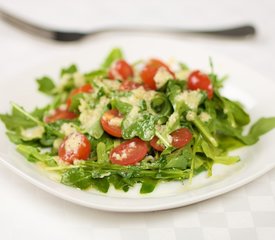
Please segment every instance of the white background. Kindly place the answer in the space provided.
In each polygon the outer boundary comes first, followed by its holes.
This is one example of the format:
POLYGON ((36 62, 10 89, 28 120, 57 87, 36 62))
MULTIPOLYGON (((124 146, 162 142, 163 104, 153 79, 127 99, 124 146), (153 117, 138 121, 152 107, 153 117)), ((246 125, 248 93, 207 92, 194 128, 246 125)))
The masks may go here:
MULTIPOLYGON (((246 186, 220 197, 187 207, 160 212, 127 214, 109 213, 85 208, 69 203, 50 195, 26 182, 0 164, 0 239, 100 239, 142 239, 146 240, 163 239, 167 240, 182 239, 275 239, 275 170, 246 186)), ((55 0, 40 1, 30 0, 0 0, 0 6, 29 20, 45 26, 63 29, 86 30, 113 25, 157 25, 192 27, 197 28, 221 26, 242 23, 253 23, 258 29, 258 34, 256 38, 243 40, 232 40, 191 37, 183 37, 183 41, 193 41, 200 42, 207 47, 236 59, 255 69, 275 81, 275 25, 275 2, 271 0, 247 0, 233 1, 217 0, 201 1, 195 0, 191 1, 175 0, 164 1, 158 0, 121 1, 55 0)), ((25 69, 63 53, 71 50, 84 48, 93 43, 93 38, 88 39, 79 43, 67 44, 56 43, 40 39, 21 32, 0 21, 0 81, 5 81, 5 76, 10 76, 25 69)), ((267 85, 258 91, 263 91, 267 85)))

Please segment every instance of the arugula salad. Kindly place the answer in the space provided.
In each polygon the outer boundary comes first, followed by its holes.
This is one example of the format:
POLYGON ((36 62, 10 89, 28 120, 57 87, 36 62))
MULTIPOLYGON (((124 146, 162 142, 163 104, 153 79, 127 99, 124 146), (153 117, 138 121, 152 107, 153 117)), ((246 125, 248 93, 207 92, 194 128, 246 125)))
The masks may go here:
POLYGON ((261 136, 275 127, 275 117, 261 118, 252 125, 246 134, 242 132, 250 122, 250 117, 241 104, 222 96, 220 92, 225 78, 221 78, 214 73, 213 66, 210 60, 210 73, 190 69, 180 61, 169 65, 158 59, 146 59, 130 63, 126 61, 121 50, 115 47, 103 62, 100 68, 82 75, 74 64, 61 70, 59 84, 47 76, 37 79, 39 91, 49 96, 51 100, 49 104, 30 112, 25 111, 23 107, 13 103, 11 113, 0 114, 0 118, 6 127, 8 139, 16 145, 16 150, 29 161, 38 164, 48 171, 57 173, 62 184, 82 189, 94 188, 101 192, 106 193, 111 185, 118 190, 127 191, 137 183, 141 184, 140 193, 151 193, 160 182, 179 181, 183 182, 204 171, 211 177, 213 163, 230 165, 240 161, 240 157, 228 155, 230 151, 241 147, 255 144, 261 136))

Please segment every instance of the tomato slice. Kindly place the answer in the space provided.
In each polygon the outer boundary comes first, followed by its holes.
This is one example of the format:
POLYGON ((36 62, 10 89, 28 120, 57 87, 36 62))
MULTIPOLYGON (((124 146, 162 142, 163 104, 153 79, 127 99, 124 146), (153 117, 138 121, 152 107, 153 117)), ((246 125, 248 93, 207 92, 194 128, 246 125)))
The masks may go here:
POLYGON ((141 85, 142 87, 142 84, 134 82, 129 80, 126 80, 122 82, 119 88, 119 90, 124 91, 128 91, 139 88, 141 85))
POLYGON ((146 143, 140 139, 138 138, 134 138, 132 139, 124 142, 118 146, 113 149, 110 154, 110 159, 113 164, 126 165, 132 165, 142 160, 146 155, 148 151, 148 148, 146 143))
POLYGON ((101 124, 104 130, 105 131, 109 134, 115 137, 119 137, 118 138, 122 137, 121 122, 123 118, 123 117, 119 112, 118 110, 114 109, 110 110, 109 110, 104 113, 101 119, 101 124))
POLYGON ((172 146, 177 148, 181 148, 188 144, 191 140, 192 139, 192 135, 191 131, 187 128, 181 128, 175 131, 171 134, 172 138, 172 146))
POLYGON ((138 83, 128 80, 126 80, 122 82, 119 88, 120 91, 130 91, 136 89, 140 87, 142 87, 146 90, 150 90, 150 89, 146 84, 138 83))
POLYGON ((93 89, 92 88, 91 84, 86 84, 81 87, 77 88, 73 90, 72 91, 69 95, 69 96, 66 102, 67 103, 67 107, 69 108, 71 104, 73 96, 74 96, 81 93, 91 93, 93 89))
POLYGON ((187 85, 188 89, 193 90, 201 89, 202 90, 206 91, 208 96, 208 99, 211 99, 213 96, 213 87, 211 81, 207 75, 198 70, 196 70, 191 73, 188 78, 188 82, 187 85))
POLYGON ((46 117, 45 120, 46 123, 50 123, 54 122, 58 120, 69 120, 77 118, 79 116, 75 113, 71 112, 67 110, 56 109, 54 114, 46 117))
POLYGON ((160 67, 164 67, 175 79, 175 74, 171 71, 167 65, 161 61, 157 59, 150 59, 144 68, 140 73, 140 76, 144 83, 148 85, 152 90, 156 90, 156 84, 154 80, 154 76, 155 76, 157 72, 160 67))
MULTIPOLYGON (((172 146, 176 148, 181 148, 183 147, 190 142, 192 138, 192 134, 190 130, 187 128, 181 128, 171 133, 172 141, 172 146)), ((153 136, 155 137, 150 141, 150 145, 157 151, 163 151, 164 149, 164 147, 156 142, 159 140, 157 136, 153 136)))
POLYGON ((87 160, 89 157, 91 150, 91 145, 89 141, 86 136, 80 133, 75 132, 66 137, 59 147, 58 154, 60 158, 64 161, 68 163, 73 164, 74 160, 87 160))
POLYGON ((157 151, 163 151, 165 148, 161 145, 157 143, 159 139, 157 136, 154 136, 152 140, 150 141, 150 145, 157 151))
POLYGON ((126 80, 132 77, 133 77, 134 73, 132 68, 126 61, 121 59, 121 60, 116 61, 111 67, 108 73, 109 80, 110 79, 115 79, 126 80))

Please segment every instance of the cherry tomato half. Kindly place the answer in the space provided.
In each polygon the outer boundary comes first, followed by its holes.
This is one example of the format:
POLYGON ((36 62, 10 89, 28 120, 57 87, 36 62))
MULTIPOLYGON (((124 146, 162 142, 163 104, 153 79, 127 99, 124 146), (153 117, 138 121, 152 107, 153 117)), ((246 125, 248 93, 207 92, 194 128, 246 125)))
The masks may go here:
POLYGON ((132 139, 124 142, 118 146, 113 149, 110 154, 110 159, 112 163, 122 165, 132 165, 142 160, 146 155, 148 151, 148 148, 146 143, 140 139, 138 138, 134 138, 132 139))
POLYGON ((157 59, 150 59, 144 68, 140 73, 140 76, 144 83, 148 85, 152 90, 156 90, 156 84, 154 80, 154 76, 155 76, 157 72, 160 67, 164 67, 175 79, 175 75, 174 74, 169 68, 166 64, 161 61, 157 59))
POLYGON ((111 67, 108 74, 109 79, 115 79, 126 80, 132 77, 133 77, 134 73, 132 67, 124 60, 119 60, 115 62, 114 63, 111 67))
MULTIPOLYGON (((192 134, 190 130, 187 128, 181 128, 171 133, 172 141, 172 146, 176 148, 181 148, 183 147, 190 142, 192 138, 192 134)), ((159 139, 155 136, 150 142, 150 144, 155 150, 159 151, 163 151, 164 149, 165 148, 161 145, 157 143, 159 139)))
POLYGON ((120 91, 130 91, 136 89, 140 87, 142 87, 146 90, 150 90, 150 88, 145 84, 138 83, 128 80, 126 80, 122 82, 119 88, 120 91))
POLYGON ((181 148, 183 147, 190 142, 192 138, 192 134, 190 130, 187 128, 181 128, 177 130, 176 130, 171 134, 172 138, 172 146, 177 148, 181 148))
POLYGON ((78 117, 78 115, 74 113, 67 110, 64 110, 56 109, 54 114, 46 117, 45 120, 46 123, 50 123, 54 122, 58 120, 69 120, 74 119, 78 117))
POLYGON ((152 140, 150 141, 150 145, 157 151, 162 151, 166 148, 160 144, 157 143, 159 139, 157 136, 154 136, 152 140))
POLYGON ((207 75, 198 70, 196 70, 191 73, 188 78, 188 89, 193 90, 201 89, 206 91, 208 96, 208 99, 211 99, 213 96, 213 85, 212 87, 211 81, 207 75))
POLYGON ((73 96, 74 96, 81 93, 91 93, 93 89, 92 88, 91 84, 86 84, 81 87, 77 88, 73 90, 72 91, 69 95, 69 96, 66 102, 67 103, 67 107, 69 108, 71 104, 73 96))
POLYGON ((101 124, 104 130, 105 131, 109 134, 115 137, 119 137, 118 138, 122 137, 121 122, 123 118, 119 111, 115 109, 111 109, 113 110, 109 110, 104 113, 101 119, 101 124))
POLYGON ((64 139, 59 148, 58 153, 59 157, 64 161, 71 164, 76 160, 87 160, 89 157, 91 150, 91 145, 89 141, 86 137, 85 135, 76 132, 71 134, 64 139))
POLYGON ((119 88, 119 90, 124 91, 129 91, 140 87, 141 85, 142 87, 142 84, 134 82, 129 80, 126 80, 122 82, 119 88))

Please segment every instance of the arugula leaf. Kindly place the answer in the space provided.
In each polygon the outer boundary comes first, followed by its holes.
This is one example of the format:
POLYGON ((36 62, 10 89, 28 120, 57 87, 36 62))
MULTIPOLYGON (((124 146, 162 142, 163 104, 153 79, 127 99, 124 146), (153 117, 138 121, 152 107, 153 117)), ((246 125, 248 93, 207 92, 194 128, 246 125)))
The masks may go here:
POLYGON ((82 189, 86 189, 92 185, 92 177, 90 173, 82 168, 73 168, 68 170, 62 174, 61 183, 62 183, 68 186, 71 186, 82 189))
POLYGON ((191 146, 189 145, 181 149, 179 149, 170 154, 166 156, 161 156, 164 157, 167 163, 166 164, 164 168, 176 168, 183 169, 183 170, 187 169, 188 165, 190 165, 190 161, 192 160, 192 153, 191 146))
POLYGON ((153 191, 155 188, 158 182, 158 180, 150 178, 143 178, 142 181, 142 185, 140 191, 141 194, 145 194, 153 192, 153 191))
POLYGON ((78 108, 80 104, 80 100, 83 99, 84 95, 83 93, 81 93, 73 95, 71 99, 71 103, 69 109, 71 111, 75 112, 79 112, 78 109, 78 108))
POLYGON ((192 121, 196 127, 200 132, 207 140, 208 141, 215 147, 219 146, 218 145, 218 143, 214 136, 212 135, 209 128, 208 128, 196 115, 192 121))
POLYGON ((111 101, 112 107, 118 110, 121 114, 126 115, 131 111, 132 107, 132 105, 128 103, 126 103, 115 98, 116 99, 114 99, 111 101))
POLYGON ((97 161, 100 163, 107 163, 109 162, 109 158, 107 152, 106 146, 105 143, 101 142, 100 141, 97 145, 97 149, 96 147, 97 153, 97 161))
POLYGON ((224 98, 225 105, 227 106, 227 110, 228 108, 232 113, 234 118, 236 122, 239 126, 244 126, 250 123, 250 118, 249 116, 244 110, 240 104, 240 103, 233 101, 228 100, 230 99, 224 98))
POLYGON ((91 183, 93 187, 100 191, 100 192, 107 193, 110 186, 109 182, 107 178, 102 178, 98 179, 91 179, 91 183))
POLYGON ((66 74, 72 74, 78 71, 78 69, 76 65, 74 64, 70 65, 69 67, 61 69, 60 75, 61 77, 66 74))
POLYGON ((47 95, 53 95, 53 91, 56 87, 52 79, 46 76, 45 76, 41 78, 39 78, 36 80, 38 84, 39 87, 38 88, 39 91, 47 95))
POLYGON ((38 148, 28 145, 26 145, 19 144, 16 149, 19 153, 23 155, 25 158, 31 162, 42 162, 46 164, 47 166, 52 167, 57 165, 57 164, 53 157, 45 153, 42 154, 38 149, 38 148))
POLYGON ((19 108, 14 105, 13 105, 11 114, 0 114, 0 118, 5 125, 8 130, 14 131, 19 130, 22 128, 29 128, 33 127, 37 125, 37 121, 32 119, 34 118, 32 116, 31 118, 24 114, 19 108))
POLYGON ((96 78, 103 78, 107 76, 107 71, 104 69, 100 69, 98 70, 92 71, 88 73, 84 74, 84 76, 85 78, 88 83, 92 83, 92 81, 96 78))
POLYGON ((251 126, 250 130, 248 134, 244 136, 242 134, 242 129, 240 128, 235 128, 231 127, 228 123, 224 121, 220 121, 216 120, 215 124, 217 131, 221 136, 220 138, 223 139, 225 138, 222 136, 233 137, 234 137, 246 145, 252 145, 256 143, 259 140, 260 136, 261 136, 275 128, 275 117, 272 117, 268 118, 261 118, 251 126))
POLYGON ((275 117, 271 117, 267 118, 260 118, 258 121, 253 124, 247 136, 243 137, 243 140, 245 140, 245 143, 249 145, 255 144, 259 139, 259 137, 265 134, 275 128, 275 117))
POLYGON ((203 151, 207 157, 212 159, 215 163, 219 163, 229 165, 237 162, 240 161, 240 157, 238 156, 226 156, 228 155, 222 156, 222 152, 219 149, 211 147, 207 142, 203 141, 201 146, 202 146, 203 151))
POLYGON ((245 144, 237 138, 229 136, 221 135, 217 135, 216 138, 218 140, 219 144, 219 148, 223 149, 223 151, 229 151, 237 149, 244 146, 245 144))
POLYGON ((103 135, 104 131, 101 125, 100 121, 101 117, 103 114, 108 108, 107 106, 109 102, 109 98, 108 100, 105 96, 100 98, 100 100, 95 99, 93 102, 95 108, 92 108, 91 104, 88 102, 83 101, 82 103, 84 107, 83 108, 79 117, 79 121, 83 125, 81 126, 84 132, 89 134, 93 137, 97 139, 98 139, 103 135))
POLYGON ((103 63, 102 62, 101 67, 104 69, 109 68, 114 61, 121 59, 125 58, 124 57, 122 52, 121 49, 117 48, 114 48, 108 55, 105 59, 103 63))
POLYGON ((163 116, 167 116, 171 115, 172 109, 171 103, 170 102, 165 95, 166 94, 160 93, 159 93, 155 95, 151 102, 151 106, 157 114, 159 114, 163 116))
POLYGON ((135 182, 136 184, 136 179, 126 179, 118 175, 112 175, 108 177, 108 180, 110 184, 111 184, 116 188, 114 189, 120 190, 124 190, 122 191, 126 192, 128 191, 130 187, 134 186, 135 182))
POLYGON ((50 110, 51 106, 52 105, 46 105, 45 107, 39 108, 35 108, 31 113, 32 116, 40 121, 43 121, 43 119, 46 113, 50 110))
POLYGON ((154 137, 155 133, 155 124, 158 119, 158 117, 152 115, 145 112, 139 115, 137 119, 129 125, 128 126, 127 117, 122 121, 122 134, 123 138, 128 139, 130 139, 136 136, 140 138, 145 141, 149 141, 150 140, 154 137))

